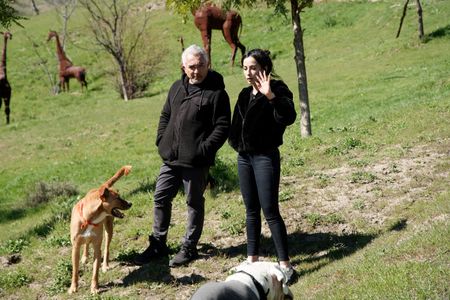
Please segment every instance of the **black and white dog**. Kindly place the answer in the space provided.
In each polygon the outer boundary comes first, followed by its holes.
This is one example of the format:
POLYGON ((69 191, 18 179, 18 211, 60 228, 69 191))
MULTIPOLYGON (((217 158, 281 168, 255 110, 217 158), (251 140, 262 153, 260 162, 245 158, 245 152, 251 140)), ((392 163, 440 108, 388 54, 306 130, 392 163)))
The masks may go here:
POLYGON ((191 300, 231 300, 235 299, 250 300, 294 300, 293 295, 286 283, 287 279, 277 263, 265 262, 256 262, 245 265, 240 265, 231 270, 235 272, 226 278, 224 282, 209 282, 199 288, 192 297, 191 300))

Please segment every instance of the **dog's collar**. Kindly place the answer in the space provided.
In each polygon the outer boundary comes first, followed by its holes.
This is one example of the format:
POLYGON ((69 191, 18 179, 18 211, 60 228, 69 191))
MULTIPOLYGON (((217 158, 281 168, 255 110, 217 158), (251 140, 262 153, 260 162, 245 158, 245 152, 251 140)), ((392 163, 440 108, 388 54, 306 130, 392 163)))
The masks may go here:
POLYGON ((77 205, 77 209, 81 219, 83 221, 80 227, 81 227, 82 230, 86 228, 89 225, 91 225, 95 227, 99 225, 99 224, 94 223, 89 220, 85 219, 83 215, 83 202, 79 202, 77 205))
POLYGON ((241 270, 236 273, 243 273, 249 276, 253 282, 257 290, 259 295, 259 299, 262 300, 267 300, 267 296, 270 290, 268 288, 267 292, 265 292, 263 286, 256 280, 254 276, 242 270, 241 270))

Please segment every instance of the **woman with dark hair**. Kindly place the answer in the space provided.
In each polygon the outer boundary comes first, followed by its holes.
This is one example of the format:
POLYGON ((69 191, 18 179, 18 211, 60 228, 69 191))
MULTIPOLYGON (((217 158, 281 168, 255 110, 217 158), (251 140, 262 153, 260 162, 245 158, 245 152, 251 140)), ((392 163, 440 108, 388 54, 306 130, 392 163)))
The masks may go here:
POLYGON ((271 77, 278 77, 274 73, 269 50, 255 49, 248 52, 242 59, 243 73, 249 85, 241 91, 234 109, 230 131, 229 143, 238 153, 238 171, 240 187, 246 209, 247 259, 244 263, 251 263, 259 260, 259 252, 261 229, 261 210, 262 210, 272 235, 278 260, 281 268, 286 275, 289 283, 293 282, 297 275, 290 262, 288 252, 287 231, 282 217, 279 210, 280 156, 279 147, 283 142, 283 136, 286 126, 293 124, 296 118, 296 113, 293 101, 293 94, 282 80, 276 80, 271 77))

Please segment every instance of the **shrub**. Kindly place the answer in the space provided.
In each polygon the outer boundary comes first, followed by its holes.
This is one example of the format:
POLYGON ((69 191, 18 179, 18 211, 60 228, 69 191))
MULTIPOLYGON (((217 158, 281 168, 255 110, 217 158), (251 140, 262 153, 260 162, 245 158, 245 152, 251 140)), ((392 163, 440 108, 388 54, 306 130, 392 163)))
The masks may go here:
POLYGON ((279 196, 279 202, 284 202, 289 200, 293 198, 294 196, 294 192, 290 189, 284 189, 280 191, 279 196))
POLYGON ((0 287, 4 289, 8 289, 17 288, 21 287, 32 282, 32 277, 26 274, 26 272, 22 270, 17 270, 19 271, 13 271, 8 273, 2 272, 2 275, 0 275, 0 287))
POLYGON ((352 173, 350 180, 351 183, 355 183, 366 184, 370 183, 376 180, 377 177, 369 172, 359 171, 357 172, 352 173))
POLYGON ((326 149, 325 153, 329 155, 343 155, 349 153, 349 151, 363 146, 363 144, 361 140, 352 137, 348 137, 343 141, 341 141, 338 145, 330 147, 331 148, 326 149))
POLYGON ((3 246, 2 245, 2 250, 7 253, 10 254, 19 253, 25 248, 29 245, 29 241, 22 238, 18 238, 20 239, 12 240, 7 240, 3 246))
POLYGON ((317 213, 309 213, 304 215, 307 221, 307 223, 314 227, 321 225, 323 225, 340 224, 345 223, 345 219, 340 215, 334 213, 326 215, 321 215, 317 213))
POLYGON ((34 207, 44 203, 46 203, 55 198, 61 196, 73 196, 79 194, 78 190, 72 185, 68 183, 53 183, 49 184, 44 182, 38 182, 35 186, 35 190, 29 193, 27 197, 27 202, 29 205, 34 207))

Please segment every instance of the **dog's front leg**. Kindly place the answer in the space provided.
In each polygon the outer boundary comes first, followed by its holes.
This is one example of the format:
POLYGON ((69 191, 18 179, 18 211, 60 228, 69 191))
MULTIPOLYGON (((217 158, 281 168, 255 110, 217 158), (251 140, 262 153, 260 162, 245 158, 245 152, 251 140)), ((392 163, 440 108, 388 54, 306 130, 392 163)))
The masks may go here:
POLYGON ((71 285, 68 291, 69 295, 70 294, 77 292, 78 286, 78 278, 79 268, 80 250, 80 246, 79 241, 75 240, 74 242, 73 240, 72 253, 72 276, 71 285))
POLYGON ((91 285, 91 293, 94 294, 98 294, 98 279, 101 256, 101 235, 99 240, 93 242, 94 254, 93 271, 91 285))
POLYGON ((105 239, 104 255, 103 256, 102 271, 105 272, 109 269, 109 250, 112 237, 113 233, 113 217, 109 216, 107 216, 104 221, 105 239))

